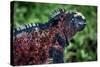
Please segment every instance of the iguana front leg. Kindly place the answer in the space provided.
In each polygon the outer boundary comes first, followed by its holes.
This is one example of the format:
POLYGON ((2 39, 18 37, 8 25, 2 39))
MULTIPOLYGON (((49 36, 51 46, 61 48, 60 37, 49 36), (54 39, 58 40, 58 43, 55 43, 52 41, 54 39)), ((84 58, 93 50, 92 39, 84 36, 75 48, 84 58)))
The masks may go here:
MULTIPOLYGON (((57 43, 58 43, 58 45, 54 45, 53 47, 51 47, 51 49, 50 49, 50 56, 53 58, 53 63, 64 63, 64 49, 66 45, 66 40, 60 34, 56 34, 56 35, 54 39, 56 40, 57 43)), ((67 41, 68 42, 68 41, 67 41)), ((67 44, 68 44, 68 43, 67 44)))

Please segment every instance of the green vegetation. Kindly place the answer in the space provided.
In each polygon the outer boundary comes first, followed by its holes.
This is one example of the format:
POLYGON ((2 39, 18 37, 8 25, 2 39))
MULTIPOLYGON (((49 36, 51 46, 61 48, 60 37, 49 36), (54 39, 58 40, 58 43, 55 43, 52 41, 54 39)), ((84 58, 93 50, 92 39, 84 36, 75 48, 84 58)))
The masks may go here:
POLYGON ((95 6, 86 6, 74 5, 58 4, 47 4, 35 3, 15 2, 15 9, 14 13, 15 11, 14 18, 14 27, 19 27, 21 25, 31 23, 43 23, 47 22, 49 16, 53 10, 60 8, 64 8, 69 11, 70 10, 74 11, 78 11, 82 13, 86 18, 87 24, 86 29, 85 27, 84 31, 80 32, 75 35, 71 41, 69 46, 65 48, 65 62, 72 62, 87 61, 96 61, 97 59, 97 7, 95 6))

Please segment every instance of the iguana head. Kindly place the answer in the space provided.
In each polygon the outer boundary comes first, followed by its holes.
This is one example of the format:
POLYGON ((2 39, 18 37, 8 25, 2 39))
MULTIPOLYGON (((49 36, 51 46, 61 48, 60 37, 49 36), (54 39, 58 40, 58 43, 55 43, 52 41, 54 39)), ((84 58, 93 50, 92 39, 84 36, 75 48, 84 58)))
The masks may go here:
POLYGON ((67 16, 68 20, 67 18, 66 21, 71 27, 72 28, 75 30, 80 31, 82 31, 85 27, 86 23, 86 19, 85 18, 82 14, 83 13, 77 12, 68 12, 66 16, 67 16))
POLYGON ((84 27, 85 29, 86 24, 86 20, 84 16, 85 15, 81 15, 83 14, 79 12, 66 12, 65 15, 66 13, 65 17, 66 15, 65 23, 64 27, 65 25, 65 33, 67 34, 65 34, 69 40, 78 32, 83 31, 84 27))

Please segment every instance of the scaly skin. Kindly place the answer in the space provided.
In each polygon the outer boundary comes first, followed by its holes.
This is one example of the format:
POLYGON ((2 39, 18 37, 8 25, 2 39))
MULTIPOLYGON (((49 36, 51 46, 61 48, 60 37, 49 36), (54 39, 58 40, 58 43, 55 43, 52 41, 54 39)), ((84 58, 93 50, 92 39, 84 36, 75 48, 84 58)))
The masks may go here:
MULTIPOLYGON (((59 9, 58 14, 54 16, 48 21, 47 26, 45 23, 44 26, 37 25, 35 28, 31 27, 31 31, 26 31, 26 29, 20 31, 15 31, 13 35, 14 35, 13 38, 13 49, 12 47, 13 51, 13 65, 25 65, 36 64, 40 64, 57 63, 64 63, 64 49, 68 44, 68 43, 73 36, 79 31, 81 30, 79 29, 80 27, 82 31, 84 28, 77 24, 79 23, 78 21, 77 23, 75 19, 73 23, 72 20, 72 19, 78 17, 78 16, 82 17, 80 19, 79 17, 77 21, 80 20, 83 22, 81 23, 80 24, 84 23, 83 24, 84 26, 85 20, 82 16, 72 12, 72 13, 65 12, 65 10, 63 9, 59 9), (76 16, 73 15, 78 15, 76 16), (53 62, 50 61, 52 60, 53 62), (15 33, 17 32, 17 34, 15 33)), ((29 30, 30 28, 27 28, 27 30, 29 30)))

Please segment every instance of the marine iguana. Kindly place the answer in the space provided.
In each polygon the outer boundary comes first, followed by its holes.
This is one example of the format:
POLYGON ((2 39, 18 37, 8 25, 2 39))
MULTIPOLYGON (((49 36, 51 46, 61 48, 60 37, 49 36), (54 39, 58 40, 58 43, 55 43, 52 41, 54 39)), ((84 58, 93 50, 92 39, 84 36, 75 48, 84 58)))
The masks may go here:
POLYGON ((24 25, 13 30, 12 35, 13 35, 12 40, 13 38, 13 44, 11 44, 13 52, 12 50, 12 61, 13 65, 25 65, 42 64, 47 64, 51 63, 51 59, 52 61, 52 63, 64 63, 64 48, 68 45, 71 38, 78 32, 82 31, 85 27, 86 23, 86 19, 85 18, 81 13, 77 12, 66 11, 65 9, 60 9, 53 11, 55 12, 54 14, 50 16, 49 20, 45 24, 39 23, 33 23, 25 25, 24 25))

